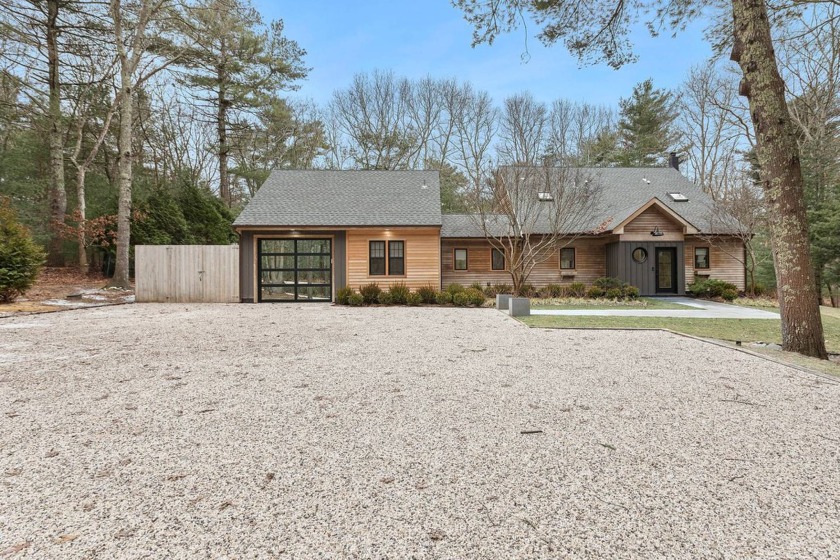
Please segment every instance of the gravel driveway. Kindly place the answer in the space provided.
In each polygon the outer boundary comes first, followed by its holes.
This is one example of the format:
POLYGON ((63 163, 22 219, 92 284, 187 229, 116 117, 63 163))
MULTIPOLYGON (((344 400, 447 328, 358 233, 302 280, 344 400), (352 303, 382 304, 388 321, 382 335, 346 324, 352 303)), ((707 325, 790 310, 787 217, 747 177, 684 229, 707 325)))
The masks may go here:
POLYGON ((827 558, 840 555, 840 385, 748 355, 679 336, 655 332, 533 330, 489 309, 343 308, 318 305, 134 305, 1 320, 0 334, 0 558, 262 558, 266 557, 487 558, 603 557, 608 558, 827 558))

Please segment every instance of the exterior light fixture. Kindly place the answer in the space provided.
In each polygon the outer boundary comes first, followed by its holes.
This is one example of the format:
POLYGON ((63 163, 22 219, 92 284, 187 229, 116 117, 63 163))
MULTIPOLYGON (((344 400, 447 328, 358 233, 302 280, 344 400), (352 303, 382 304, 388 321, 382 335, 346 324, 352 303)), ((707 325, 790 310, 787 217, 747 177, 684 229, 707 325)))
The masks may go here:
POLYGON ((657 225, 652 232, 651 230, 651 235, 655 237, 657 237, 664 236, 664 232, 660 230, 660 229, 657 225))

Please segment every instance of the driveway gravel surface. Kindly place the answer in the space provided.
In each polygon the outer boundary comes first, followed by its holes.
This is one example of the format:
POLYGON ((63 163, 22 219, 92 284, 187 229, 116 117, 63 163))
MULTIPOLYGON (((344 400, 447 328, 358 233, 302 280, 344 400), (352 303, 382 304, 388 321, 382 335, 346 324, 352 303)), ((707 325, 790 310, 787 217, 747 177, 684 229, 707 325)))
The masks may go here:
POLYGON ((681 558, 840 558, 840 384, 740 352, 659 331, 533 330, 491 309, 347 308, 320 305, 132 305, 0 319, 0 558, 681 558))

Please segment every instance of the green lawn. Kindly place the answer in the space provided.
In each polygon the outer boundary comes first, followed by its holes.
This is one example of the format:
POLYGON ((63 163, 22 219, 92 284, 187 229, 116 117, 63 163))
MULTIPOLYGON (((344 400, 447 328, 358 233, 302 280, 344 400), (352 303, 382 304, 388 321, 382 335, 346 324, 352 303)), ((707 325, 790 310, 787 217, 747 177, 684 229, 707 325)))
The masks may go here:
POLYGON ((676 309, 687 310, 692 309, 691 307, 651 298, 640 298, 636 300, 622 301, 615 301, 604 299, 566 298, 553 298, 549 299, 531 299, 531 308, 536 309, 552 309, 573 310, 588 309, 592 310, 611 309, 676 309))
MULTIPOLYGON (((662 328, 701 337, 730 341, 781 343, 780 322, 772 319, 701 319, 642 317, 569 316, 531 316, 521 318, 530 327, 563 328, 662 328)), ((830 352, 840 353, 840 314, 835 314, 830 311, 822 315, 827 347, 830 352)))

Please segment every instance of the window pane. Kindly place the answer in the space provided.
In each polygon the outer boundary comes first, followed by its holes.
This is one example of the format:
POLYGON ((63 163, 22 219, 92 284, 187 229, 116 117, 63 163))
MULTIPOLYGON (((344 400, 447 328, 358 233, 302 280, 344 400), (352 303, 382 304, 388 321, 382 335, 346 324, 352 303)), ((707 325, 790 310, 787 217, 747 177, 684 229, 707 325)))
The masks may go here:
POLYGON ((709 249, 704 247, 703 248, 697 247, 699 248, 695 248, 695 268, 709 268, 709 249))
POLYGON ((279 301, 294 300, 295 295, 293 286, 285 287, 287 286, 263 286, 261 289, 261 300, 266 301, 279 301))
POLYGON ((330 269, 330 256, 324 255, 299 255, 297 258, 297 267, 300 269, 330 269))
POLYGON ((388 245, 389 247, 389 260, 388 271, 389 275, 402 275, 405 273, 404 268, 404 241, 390 241, 388 245))
POLYGON ((504 254, 501 250, 493 248, 491 258, 492 256, 492 261, 491 265, 493 270, 505 270, 505 261, 504 254))
POLYGON ((294 253, 294 239, 263 239, 265 240, 260 240, 262 253, 294 253))
POLYGON ((561 250, 561 260, 560 265, 561 269, 575 269, 575 248, 565 248, 561 250))
POLYGON ((385 241, 369 241, 369 275, 385 275, 385 241))
POLYGON ((330 271, 326 270, 321 271, 302 271, 298 273, 298 284, 302 285, 309 284, 330 284, 331 280, 331 276, 330 271))
POLYGON ((468 253, 466 249, 455 249, 454 254, 454 266, 455 270, 467 270, 468 266, 468 253))
POLYGON ((326 286, 302 286, 297 289, 297 295, 299 300, 329 301, 331 298, 330 287, 326 286))
POLYGON ((294 284, 295 276, 294 271, 261 271, 261 284, 294 284))
POLYGON ((261 265, 262 269, 293 269, 295 266, 295 260, 294 256, 288 255, 270 255, 261 257, 261 265))
POLYGON ((305 239, 303 240, 298 240, 297 249, 298 253, 330 253, 330 239, 305 239))

